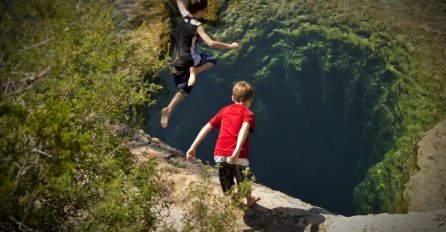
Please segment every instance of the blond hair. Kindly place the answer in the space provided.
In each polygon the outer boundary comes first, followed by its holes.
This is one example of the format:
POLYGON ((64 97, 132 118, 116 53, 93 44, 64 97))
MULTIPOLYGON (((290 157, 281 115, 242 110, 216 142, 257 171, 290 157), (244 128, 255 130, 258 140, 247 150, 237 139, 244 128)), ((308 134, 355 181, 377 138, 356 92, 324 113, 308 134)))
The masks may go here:
POLYGON ((236 102, 245 102, 253 98, 253 89, 252 85, 245 81, 239 81, 234 84, 232 92, 233 97, 236 102))

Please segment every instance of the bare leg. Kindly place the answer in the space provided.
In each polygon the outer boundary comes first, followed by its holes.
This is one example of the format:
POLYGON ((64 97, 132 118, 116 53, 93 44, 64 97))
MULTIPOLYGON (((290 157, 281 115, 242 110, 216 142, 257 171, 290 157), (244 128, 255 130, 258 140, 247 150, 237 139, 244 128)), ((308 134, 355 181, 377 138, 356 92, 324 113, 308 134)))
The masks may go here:
POLYGON ((189 72, 190 73, 188 82, 188 86, 190 86, 194 85, 196 81, 196 77, 197 73, 196 72, 196 68, 194 67, 190 67, 189 72))
POLYGON ((260 200, 260 197, 255 197, 251 195, 251 192, 248 192, 246 196, 247 204, 248 207, 252 207, 256 202, 260 200))
POLYGON ((202 72, 207 70, 215 66, 213 63, 209 62, 208 62, 196 67, 192 67, 189 69, 190 73, 189 81, 188 82, 188 86, 195 84, 196 79, 196 75, 197 75, 202 72))
POLYGON ((162 109, 161 112, 161 120, 160 122, 162 127, 165 128, 167 127, 169 118, 171 113, 173 110, 188 94, 181 92, 177 92, 172 99, 168 106, 162 109))

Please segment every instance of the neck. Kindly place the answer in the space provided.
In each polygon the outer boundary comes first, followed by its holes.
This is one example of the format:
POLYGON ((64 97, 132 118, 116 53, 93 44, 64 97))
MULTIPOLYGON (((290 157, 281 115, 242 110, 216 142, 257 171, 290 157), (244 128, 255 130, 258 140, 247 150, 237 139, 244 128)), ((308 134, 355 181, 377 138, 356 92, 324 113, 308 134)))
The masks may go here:
POLYGON ((249 108, 249 103, 247 102, 234 102, 235 104, 242 105, 248 108, 249 108))

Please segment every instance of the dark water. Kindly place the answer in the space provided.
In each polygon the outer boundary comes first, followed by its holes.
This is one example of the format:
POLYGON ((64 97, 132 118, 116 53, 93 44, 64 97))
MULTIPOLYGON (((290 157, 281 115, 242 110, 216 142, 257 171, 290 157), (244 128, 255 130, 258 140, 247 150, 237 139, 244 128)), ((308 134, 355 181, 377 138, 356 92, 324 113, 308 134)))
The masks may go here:
MULTIPOLYGON (((270 36, 260 36, 245 43, 240 51, 231 58, 220 58, 216 67, 204 73, 198 75, 197 83, 191 95, 181 102, 172 114, 168 128, 164 129, 160 127, 160 109, 167 105, 176 90, 171 75, 166 72, 160 76, 166 84, 167 91, 158 98, 159 104, 150 110, 147 126, 150 134, 185 152, 193 141, 199 131, 220 108, 231 103, 231 89, 234 82, 240 80, 246 80, 252 83, 255 89, 253 104, 251 108, 256 114, 256 132, 251 135, 251 166, 258 182, 269 187, 309 203, 343 215, 351 215, 356 213, 353 204, 353 192, 355 187, 362 179, 370 164, 366 165, 362 163, 376 147, 372 128, 379 128, 370 119, 373 106, 377 100, 385 83, 379 83, 382 74, 382 60, 371 52, 339 41, 333 41, 313 33, 297 36, 284 33, 270 36)), ((203 141, 198 150, 198 157, 205 162, 213 163, 213 149, 218 131, 214 131, 203 141)), ((265 32, 281 26, 273 22, 262 27, 265 32)), ((209 49, 210 54, 221 54, 209 49)))
MULTIPOLYGON (((186 151, 203 125, 223 106, 231 103, 230 97, 232 82, 243 79, 254 82, 255 92, 253 109, 257 116, 257 130, 251 137, 251 165, 256 176, 257 182, 307 202, 344 215, 354 214, 352 195, 353 189, 358 182, 356 167, 360 150, 362 126, 361 121, 363 109, 358 99, 353 98, 347 109, 345 105, 343 81, 333 73, 331 86, 333 90, 328 99, 322 101, 321 77, 315 61, 310 61, 300 72, 292 74, 300 77, 302 86, 299 102, 289 85, 281 76, 290 71, 281 69, 272 70, 273 76, 269 81, 259 82, 247 73, 246 75, 237 68, 224 67, 220 65, 209 71, 198 76, 198 80, 192 94, 181 103, 172 114, 168 128, 164 129, 159 126, 160 110, 175 92, 171 77, 168 73, 163 74, 163 79, 168 83, 170 92, 160 98, 160 105, 151 111, 149 126, 149 133, 173 146, 186 151)), ((212 154, 217 132, 213 131, 201 144, 197 156, 205 162, 213 163, 212 154)), ((361 88, 357 88, 357 97, 362 96, 361 88)))

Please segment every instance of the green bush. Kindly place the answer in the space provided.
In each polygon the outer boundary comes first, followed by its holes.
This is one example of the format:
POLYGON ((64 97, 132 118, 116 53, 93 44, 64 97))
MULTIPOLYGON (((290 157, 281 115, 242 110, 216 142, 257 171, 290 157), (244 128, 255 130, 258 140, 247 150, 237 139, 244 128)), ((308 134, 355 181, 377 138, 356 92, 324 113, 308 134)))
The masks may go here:
POLYGON ((226 197, 222 195, 212 195, 212 184, 210 178, 210 176, 213 170, 208 164, 204 168, 204 180, 200 183, 191 183, 186 192, 191 205, 183 220, 183 231, 188 232, 197 231, 201 232, 210 231, 220 232, 231 231, 236 231, 235 225, 236 219, 236 207, 241 201, 242 196, 236 199, 233 203, 226 197))
POLYGON ((135 48, 125 42, 125 38, 119 37, 113 20, 114 10, 109 1, 42 0, 0 2, 0 69, 1 73, 0 112, 0 226, 1 230, 61 231, 66 230, 146 231, 157 227, 159 206, 165 203, 161 181, 155 172, 155 162, 136 163, 127 146, 128 136, 116 133, 114 125, 128 122, 127 112, 130 105, 152 104, 151 94, 157 91, 161 86, 141 80, 143 76, 154 76, 162 66, 162 62, 152 64, 149 73, 140 73, 148 66, 134 55, 135 48))

